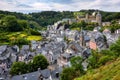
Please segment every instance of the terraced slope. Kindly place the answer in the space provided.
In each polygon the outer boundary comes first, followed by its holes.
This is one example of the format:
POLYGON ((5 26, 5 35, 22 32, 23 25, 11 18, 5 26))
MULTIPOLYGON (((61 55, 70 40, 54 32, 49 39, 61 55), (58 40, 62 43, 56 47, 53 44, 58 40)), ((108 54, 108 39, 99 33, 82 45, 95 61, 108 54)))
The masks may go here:
POLYGON ((120 80, 120 59, 119 57, 116 61, 110 62, 105 65, 106 66, 101 66, 100 68, 93 70, 87 72, 87 74, 79 78, 74 79, 77 80, 120 80))

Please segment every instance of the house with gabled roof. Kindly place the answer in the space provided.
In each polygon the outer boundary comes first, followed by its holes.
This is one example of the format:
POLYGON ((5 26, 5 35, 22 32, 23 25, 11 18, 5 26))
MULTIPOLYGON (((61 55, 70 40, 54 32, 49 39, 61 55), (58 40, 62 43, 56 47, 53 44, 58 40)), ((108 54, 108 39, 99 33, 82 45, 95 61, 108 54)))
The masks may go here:
POLYGON ((20 75, 13 76, 11 79, 12 80, 50 80, 50 75, 51 77, 50 70, 48 69, 40 70, 39 68, 38 71, 33 72, 20 75))
POLYGON ((65 51, 67 53, 73 53, 77 55, 77 54, 82 53, 83 47, 81 46, 80 45, 78 42, 73 42, 75 41, 71 42, 68 44, 68 46, 65 51))
POLYGON ((115 32, 115 34, 120 34, 120 29, 117 29, 115 32))
POLYGON ((23 45, 21 49, 22 50, 30 50, 30 46, 28 45, 23 45))
POLYGON ((62 72, 62 68, 60 67, 55 68, 54 70, 46 69, 42 70, 39 68, 38 67, 38 71, 33 72, 20 75, 13 76, 8 79, 13 80, 60 80, 60 73, 62 72))
POLYGON ((93 32, 92 32, 89 34, 90 38, 89 47, 94 50, 98 49, 99 50, 106 49, 107 47, 107 45, 105 43, 105 38, 102 33, 101 33, 97 31, 93 32))
POLYGON ((57 61, 57 65, 64 67, 65 66, 71 66, 70 63, 70 59, 76 55, 72 53, 63 53, 65 54, 61 54, 58 58, 57 61))

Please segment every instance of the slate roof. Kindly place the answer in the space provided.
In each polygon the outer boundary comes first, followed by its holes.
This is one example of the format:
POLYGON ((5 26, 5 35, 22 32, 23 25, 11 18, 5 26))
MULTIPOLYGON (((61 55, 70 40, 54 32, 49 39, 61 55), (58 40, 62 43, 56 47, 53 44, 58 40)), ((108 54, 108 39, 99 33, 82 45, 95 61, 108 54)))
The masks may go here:
POLYGON ((62 72, 63 68, 61 67, 59 67, 57 68, 51 72, 51 76, 53 80, 60 80, 60 73, 62 72), (59 76, 57 78, 56 74, 57 72, 59 76))
POLYGON ((92 38, 96 39, 100 37, 103 37, 103 34, 97 31, 93 32, 94 31, 90 31, 86 34, 91 38, 92 38))
POLYGON ((34 52, 37 54, 42 53, 42 50, 40 49, 38 49, 34 52))
POLYGON ((107 41, 109 44, 117 42, 115 41, 118 40, 120 36, 119 34, 112 34, 107 40, 107 41))
POLYGON ((31 55, 31 56, 35 56, 35 52, 28 52, 28 56, 31 55))
POLYGON ((110 35, 111 33, 111 31, 110 30, 106 28, 105 30, 104 28, 103 34, 109 33, 110 35))
POLYGON ((17 55, 21 54, 24 55, 28 53, 28 51, 22 50, 19 51, 21 52, 17 55))
POLYGON ((84 38, 85 42, 90 41, 90 37, 87 35, 85 35, 84 38))
POLYGON ((77 50, 78 51, 80 52, 84 49, 78 44, 80 43, 75 42, 71 42, 69 45, 69 47, 74 46, 77 50))
POLYGON ((41 70, 41 73, 44 78, 49 78, 50 76, 50 70, 48 69, 44 69, 46 70, 41 70))
POLYGON ((2 45, 4 46, 0 46, 0 55, 7 49, 7 45, 2 45))
POLYGON ((88 58, 89 57, 91 53, 91 49, 87 48, 85 48, 82 53, 82 55, 84 58, 88 58))
POLYGON ((38 80, 38 79, 41 73, 44 78, 49 78, 50 76, 50 70, 46 69, 44 70, 39 71, 41 72, 38 71, 25 74, 21 75, 13 76, 11 80, 38 80))
POLYGON ((61 51, 59 50, 53 50, 53 60, 57 60, 61 53, 61 51))
POLYGON ((12 54, 16 55, 18 51, 15 49, 11 47, 9 47, 7 48, 7 52, 8 52, 12 54))
POLYGON ((22 50, 29 50, 30 46, 29 48, 29 45, 23 45, 22 48, 22 50))
POLYGON ((17 45, 13 45, 15 46, 12 46, 12 49, 17 52, 19 52, 19 47, 17 45))
POLYGON ((10 53, 5 54, 4 56, 0 56, 0 60, 6 60, 8 57, 9 59, 10 53))
POLYGON ((74 56, 76 55, 74 54, 70 53, 72 54, 65 53, 60 55, 62 55, 62 56, 68 59, 74 56))

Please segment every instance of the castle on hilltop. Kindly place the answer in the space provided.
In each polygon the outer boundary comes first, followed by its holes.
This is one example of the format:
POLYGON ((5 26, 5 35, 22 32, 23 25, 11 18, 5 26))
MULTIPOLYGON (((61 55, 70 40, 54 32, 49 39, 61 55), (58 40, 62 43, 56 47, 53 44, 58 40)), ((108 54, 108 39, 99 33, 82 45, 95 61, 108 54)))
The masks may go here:
POLYGON ((82 16, 78 15, 77 18, 78 21, 84 21, 88 23, 91 22, 98 23, 99 26, 103 25, 102 24, 102 14, 101 16, 100 12, 93 12, 92 15, 88 14, 88 13, 84 16, 82 16))

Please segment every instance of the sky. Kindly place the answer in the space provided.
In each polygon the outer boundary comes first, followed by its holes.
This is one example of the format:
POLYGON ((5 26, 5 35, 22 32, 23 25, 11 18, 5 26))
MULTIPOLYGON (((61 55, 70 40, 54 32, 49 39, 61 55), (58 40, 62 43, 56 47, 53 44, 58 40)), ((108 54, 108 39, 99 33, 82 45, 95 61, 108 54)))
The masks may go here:
POLYGON ((0 0, 0 10, 9 11, 16 12, 29 13, 33 12, 46 11, 52 11, 50 10, 55 11, 78 11, 82 9, 97 9, 105 11, 116 12, 120 12, 120 0, 0 0))

